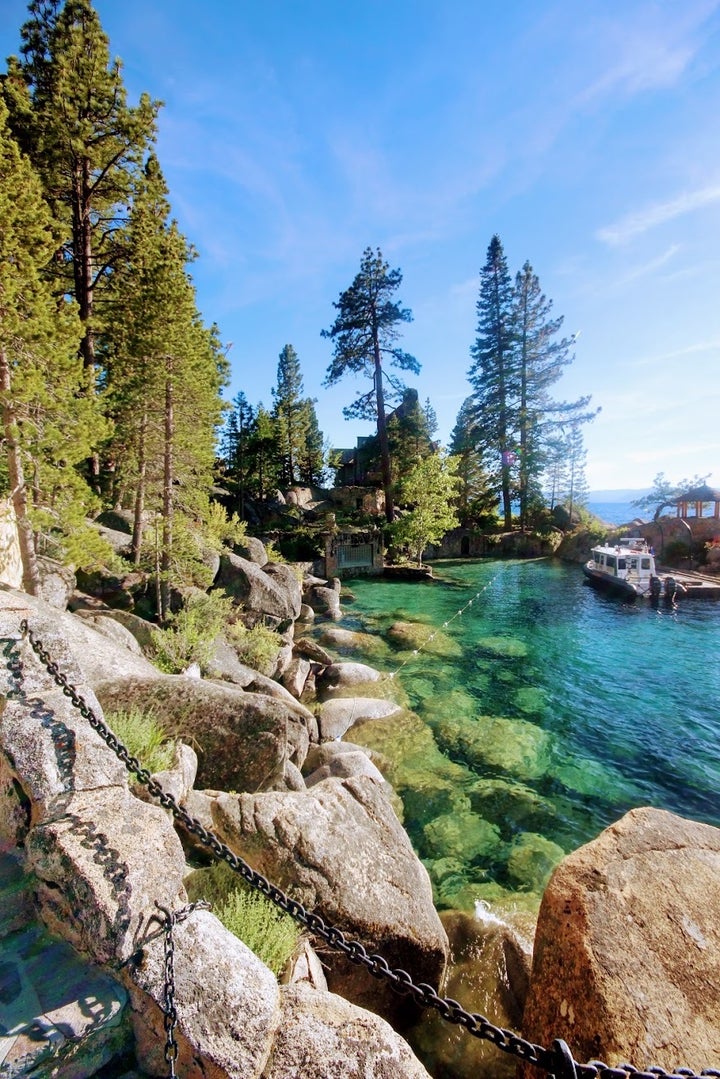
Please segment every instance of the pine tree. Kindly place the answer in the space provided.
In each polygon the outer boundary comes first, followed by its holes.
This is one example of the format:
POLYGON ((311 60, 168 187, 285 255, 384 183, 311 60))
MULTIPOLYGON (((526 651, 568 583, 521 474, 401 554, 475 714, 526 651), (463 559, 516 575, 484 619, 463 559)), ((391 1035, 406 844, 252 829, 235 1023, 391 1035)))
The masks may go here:
POLYGON ((106 397, 117 425, 111 449, 116 468, 116 501, 133 505, 133 554, 136 562, 141 560, 144 524, 150 514, 158 515, 162 523, 160 614, 167 612, 170 585, 193 574, 192 543, 187 534, 191 525, 200 526, 209 514, 208 492, 213 475, 216 432, 222 413, 220 392, 226 376, 226 361, 214 328, 204 328, 197 310, 195 293, 187 268, 193 253, 171 219, 166 185, 156 159, 151 154, 136 192, 125 244, 125 259, 110 297, 116 332, 105 357, 107 374, 106 397))
POLYGON ((34 534, 41 529, 55 529, 68 558, 82 561, 84 517, 94 506, 93 496, 74 466, 87 455, 95 431, 104 426, 95 414, 94 403, 78 395, 85 382, 77 348, 82 331, 74 303, 54 298, 43 274, 56 246, 51 215, 43 199, 40 182, 9 131, 5 106, 0 99, 0 381, 6 474, 3 478, 13 502, 19 530, 25 589, 36 595, 39 583, 34 534))
POLYGON ((298 462, 301 482, 307 486, 313 486, 320 485, 325 467, 325 452, 323 434, 319 427, 318 421, 315 409, 315 400, 311 398, 306 398, 304 403, 305 415, 305 435, 298 462))
POLYGON ((360 271, 349 288, 340 294, 338 302, 333 304, 338 313, 332 328, 322 331, 322 336, 335 340, 334 355, 323 384, 330 387, 348 373, 366 375, 372 382, 372 387, 343 410, 346 418, 356 417, 376 420, 380 453, 386 517, 389 522, 394 519, 394 504, 391 461, 386 418, 386 403, 403 392, 404 386, 387 368, 392 367, 419 373, 420 366, 415 358, 396 347, 399 323, 412 321, 411 310, 401 307, 393 297, 402 282, 400 269, 390 270, 379 249, 374 253, 367 247, 363 254, 360 271))
POLYGON ((235 398, 227 420, 223 442, 223 461, 224 473, 233 497, 233 507, 242 520, 246 519, 246 501, 251 491, 252 461, 252 440, 256 422, 255 413, 244 394, 241 390, 235 398))
POLYGON ((498 501, 498 488, 492 486, 490 478, 484 467, 482 455, 478 448, 478 437, 475 422, 475 405, 472 397, 468 397, 463 403, 458 414, 450 439, 449 451, 457 463, 456 471, 460 484, 458 491, 458 513, 463 524, 479 523, 483 519, 496 518, 496 509, 498 501))
POLYGON ((292 345, 286 343, 279 357, 276 387, 271 391, 274 400, 273 417, 276 422, 277 435, 280 457, 280 481, 283 486, 288 487, 295 485, 299 475, 299 461, 306 439, 307 410, 306 400, 303 396, 303 381, 298 357, 292 345))
POLYGON ((420 405, 417 390, 409 388, 404 391, 401 405, 388 420, 388 436, 392 465, 392 476, 394 485, 405 475, 423 458, 429 455, 433 450, 426 414, 420 405))
POLYGON ((261 514, 266 503, 277 488, 279 480, 279 458, 276 426, 270 412, 260 403, 256 411, 255 424, 251 445, 255 491, 261 507, 261 514))
POLYGON ((432 405, 429 396, 425 401, 423 409, 428 437, 431 438, 438 431, 438 422, 436 413, 432 405))
POLYGON ((130 201, 132 181, 155 134, 155 119, 160 104, 143 95, 137 108, 128 107, 119 60, 110 61, 109 43, 90 0, 32 0, 29 6, 30 18, 21 29, 21 60, 11 58, 4 88, 13 130, 41 176, 45 193, 62 231, 53 264, 58 295, 70 294, 76 299, 84 329, 81 347, 85 368, 94 373, 96 361, 96 331, 103 323, 100 300, 118 259, 118 231, 130 201))
POLYGON ((467 375, 472 388, 479 445, 492 471, 499 473, 505 530, 512 528, 512 471, 516 459, 519 383, 515 344, 512 285, 502 244, 498 236, 494 234, 488 248, 486 263, 481 272, 480 295, 477 303, 478 325, 477 339, 471 350, 473 362, 467 375))
MULTIPOLYGON (((556 336, 561 329, 563 318, 551 319, 552 302, 541 292, 539 281, 527 260, 516 276, 514 295, 515 332, 520 384, 519 417, 519 477, 518 492, 520 507, 520 528, 527 528, 529 503, 540 496, 542 474, 546 460, 545 446, 552 416, 558 406, 549 398, 549 389, 560 377, 564 368, 572 361, 569 352, 572 341, 565 338, 557 340, 556 336)), ((573 407, 583 406, 588 401, 584 399, 573 407)))
POLYGON ((584 445, 581 421, 574 421, 569 426, 566 433, 566 454, 565 458, 566 482, 565 502, 567 507, 571 526, 573 522, 573 512, 579 506, 585 506, 587 502, 588 488, 585 472, 587 454, 584 445))

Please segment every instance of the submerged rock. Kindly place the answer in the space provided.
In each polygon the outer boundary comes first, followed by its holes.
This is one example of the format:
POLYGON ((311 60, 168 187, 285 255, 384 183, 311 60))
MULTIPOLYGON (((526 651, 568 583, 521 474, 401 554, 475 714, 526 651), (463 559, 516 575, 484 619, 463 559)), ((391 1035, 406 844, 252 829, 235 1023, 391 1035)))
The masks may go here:
POLYGON ((419 650, 431 655, 448 657, 462 655, 462 648, 459 643, 442 631, 417 622, 397 621, 391 625, 387 632, 388 638, 396 645, 404 649, 419 650))
POLYGON ((535 778, 547 772, 550 762, 551 736, 539 727, 525 720, 488 716, 478 716, 471 720, 444 718, 436 723, 435 732, 439 743, 446 752, 463 757, 468 763, 509 772, 522 778, 535 778))

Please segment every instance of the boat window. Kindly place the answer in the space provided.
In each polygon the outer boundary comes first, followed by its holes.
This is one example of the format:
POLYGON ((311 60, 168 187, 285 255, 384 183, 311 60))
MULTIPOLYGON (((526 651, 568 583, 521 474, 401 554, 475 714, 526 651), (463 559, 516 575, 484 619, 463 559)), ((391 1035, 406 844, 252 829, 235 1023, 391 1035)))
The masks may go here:
POLYGON ((615 556, 609 555, 606 558, 606 564, 608 568, 614 569, 616 566, 616 561, 615 556))
POLYGON ((626 559, 624 558, 619 558, 617 562, 617 568, 620 569, 625 569, 626 567, 626 559))
POLYGON ((641 568, 645 570, 650 570, 651 566, 649 558, 643 558, 641 561, 641 568))

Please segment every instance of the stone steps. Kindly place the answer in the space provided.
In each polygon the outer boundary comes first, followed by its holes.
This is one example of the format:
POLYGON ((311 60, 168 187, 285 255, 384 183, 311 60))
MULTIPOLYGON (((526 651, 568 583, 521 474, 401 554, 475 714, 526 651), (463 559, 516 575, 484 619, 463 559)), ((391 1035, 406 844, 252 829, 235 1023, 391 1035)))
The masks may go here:
POLYGON ((36 917, 32 896, 32 880, 25 875, 18 856, 0 853, 0 1079, 13 1079, 26 1075, 36 1079, 89 1079, 94 1076, 120 1075, 120 1068, 113 1068, 113 1062, 124 1060, 127 1079, 141 1074, 127 1070, 130 1064, 126 1055, 131 1045, 131 1029, 125 1018, 127 995, 122 986, 104 972, 87 964, 69 944, 52 937, 36 917))

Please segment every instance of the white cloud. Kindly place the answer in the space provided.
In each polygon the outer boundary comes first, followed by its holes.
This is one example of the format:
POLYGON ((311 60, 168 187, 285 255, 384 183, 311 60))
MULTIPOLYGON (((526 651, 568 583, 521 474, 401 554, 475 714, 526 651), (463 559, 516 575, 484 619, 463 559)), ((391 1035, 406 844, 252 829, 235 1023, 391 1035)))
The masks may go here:
POLYGON ((652 204, 640 210, 625 216, 614 223, 599 230, 596 235, 602 241, 611 246, 619 246, 633 238, 673 219, 720 201, 720 184, 715 184, 692 191, 685 192, 669 200, 652 204))

